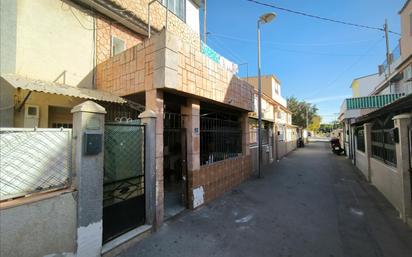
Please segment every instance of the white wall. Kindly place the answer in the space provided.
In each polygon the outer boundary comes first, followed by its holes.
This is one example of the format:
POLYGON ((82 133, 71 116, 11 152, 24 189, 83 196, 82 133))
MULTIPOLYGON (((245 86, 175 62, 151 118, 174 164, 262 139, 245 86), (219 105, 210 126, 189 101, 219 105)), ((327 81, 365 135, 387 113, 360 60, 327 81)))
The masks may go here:
POLYGON ((387 165, 380 161, 375 159, 376 158, 371 158, 371 180, 372 184, 376 186, 380 192, 384 193, 383 194, 395 208, 399 211, 401 210, 401 200, 403 197, 401 193, 402 187, 400 176, 396 169, 396 168, 387 165))
POLYGON ((200 29, 199 22, 199 7, 196 5, 190 0, 186 0, 186 24, 188 24, 193 30, 199 34, 200 29))
POLYGON ((356 150, 356 165, 358 168, 362 173, 367 180, 368 178, 368 160, 365 154, 365 153, 362 152, 358 150, 356 150))
MULTIPOLYGON (((94 55, 93 24, 93 18, 83 13, 63 2, 58 0, 43 0, 39 1, 27 0, 17 0, 17 22, 16 73, 25 76, 32 78, 53 81, 66 70, 66 84, 91 88, 92 85, 93 55, 94 55)), ((59 82, 63 83, 63 78, 59 82)))
POLYGON ((72 253, 75 252, 76 243, 75 239, 77 226, 76 211, 77 206, 75 193, 67 193, 52 198, 1 210, 0 213, 0 225, 1 229, 0 238, 0 256, 15 257, 35 257, 48 255, 53 256, 73 256, 72 253))

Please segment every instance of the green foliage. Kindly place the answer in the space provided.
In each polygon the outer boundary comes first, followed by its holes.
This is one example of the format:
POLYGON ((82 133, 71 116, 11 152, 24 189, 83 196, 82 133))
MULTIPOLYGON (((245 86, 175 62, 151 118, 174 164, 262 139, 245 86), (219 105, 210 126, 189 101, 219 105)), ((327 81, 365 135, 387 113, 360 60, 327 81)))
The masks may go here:
POLYGON ((317 132, 319 130, 321 121, 321 117, 317 115, 315 115, 312 119, 308 129, 311 131, 313 131, 317 132))
MULTIPOLYGON (((291 97, 287 99, 287 104, 288 108, 292 113, 292 124, 296 125, 303 128, 306 128, 306 111, 307 113, 309 123, 312 123, 313 118, 318 115, 317 114, 318 108, 314 105, 306 102, 298 100, 296 97, 291 97)), ((320 126, 320 122, 319 120, 319 124, 320 126)))

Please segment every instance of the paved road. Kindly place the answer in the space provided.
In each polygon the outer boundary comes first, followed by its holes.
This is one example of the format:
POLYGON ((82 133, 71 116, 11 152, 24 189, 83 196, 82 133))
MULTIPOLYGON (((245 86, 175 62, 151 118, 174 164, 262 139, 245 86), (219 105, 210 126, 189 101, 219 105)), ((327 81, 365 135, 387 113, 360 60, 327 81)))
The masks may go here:
POLYGON ((382 257, 412 257, 412 231, 399 220, 395 211, 381 195, 361 178, 348 160, 341 156, 336 156, 331 153, 326 143, 316 142, 296 151, 265 170, 263 179, 251 179, 213 202, 195 211, 189 211, 165 223, 159 231, 130 248, 118 256, 174 256, 178 257, 193 256, 199 257, 220 256, 253 256, 304 257, 308 256, 319 257, 382 257))

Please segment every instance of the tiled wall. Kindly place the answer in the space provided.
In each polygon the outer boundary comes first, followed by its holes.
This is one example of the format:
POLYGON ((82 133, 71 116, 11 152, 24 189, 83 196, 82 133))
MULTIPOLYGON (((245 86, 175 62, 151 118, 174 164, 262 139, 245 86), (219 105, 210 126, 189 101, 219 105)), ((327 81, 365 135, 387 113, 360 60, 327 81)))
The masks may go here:
POLYGON ((177 49, 170 49, 178 52, 177 80, 177 84, 175 89, 195 95, 204 97, 209 99, 238 107, 250 111, 253 109, 253 87, 246 82, 241 80, 232 73, 200 52, 199 48, 184 42, 178 44, 177 49))
POLYGON ((128 30, 121 26, 116 24, 116 22, 112 22, 103 18, 104 17, 98 17, 96 20, 96 55, 97 61, 96 59, 97 64, 101 63, 101 62, 105 61, 111 57, 111 37, 113 36, 117 37, 125 42, 126 49, 130 48, 136 45, 141 43, 143 41, 143 37, 139 35, 128 30))
MULTIPOLYGON (((223 194, 250 177, 251 173, 251 155, 248 155, 222 161, 213 164, 201 166, 199 170, 189 172, 189 197, 193 197, 190 192, 194 189, 202 186, 205 193, 204 198, 205 203, 210 201, 223 194)), ((190 198, 189 203, 194 202, 190 198)))
POLYGON ((153 36, 151 40, 146 40, 142 43, 130 48, 119 54, 97 65, 96 72, 96 83, 97 89, 113 93, 122 96, 145 91, 153 88, 153 64, 154 60, 153 56, 154 46, 154 40, 157 38, 153 36))
MULTIPOLYGON (((173 32, 179 35, 183 41, 187 42, 191 44, 200 46, 200 39, 198 34, 193 30, 184 22, 170 12, 169 11, 168 20, 168 30, 173 32)), ((147 24, 148 22, 148 3, 152 0, 108 0, 122 7, 122 9, 126 9, 131 11, 142 21, 147 24)), ((157 1, 150 6, 151 23, 151 27, 159 31, 165 26, 166 17, 165 12, 165 8, 160 5, 157 1)))

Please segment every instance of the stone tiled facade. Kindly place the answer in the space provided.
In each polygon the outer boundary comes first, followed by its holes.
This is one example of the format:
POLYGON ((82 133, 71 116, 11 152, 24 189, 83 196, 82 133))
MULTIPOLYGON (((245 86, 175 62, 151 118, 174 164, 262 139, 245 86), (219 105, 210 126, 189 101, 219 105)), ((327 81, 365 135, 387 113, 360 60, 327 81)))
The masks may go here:
POLYGON ((111 40, 112 36, 117 37, 125 42, 126 49, 130 48, 138 44, 142 43, 143 37, 137 34, 132 32, 116 23, 102 17, 98 17, 96 20, 96 60, 97 64, 98 64, 110 58, 111 56, 111 49, 112 45, 111 40))
MULTIPOLYGON (((168 19, 168 30, 179 35, 182 40, 191 44, 200 46, 200 39, 198 34, 187 26, 183 21, 171 12, 169 10, 168 19)), ((148 5, 151 0, 108 0, 122 7, 122 9, 132 11, 136 16, 139 19, 146 24, 148 24, 148 5)), ((150 20, 152 28, 158 31, 162 30, 166 23, 166 9, 158 1, 150 5, 150 14, 151 18, 150 20)))
POLYGON ((248 84, 238 78, 232 73, 202 54, 199 47, 195 47, 189 43, 183 42, 175 34, 162 32, 138 45, 133 47, 97 66, 97 88, 101 90, 108 91, 120 95, 126 95, 141 92, 155 88, 166 88, 173 89, 178 91, 236 107, 249 111, 253 110, 253 88, 248 84))

